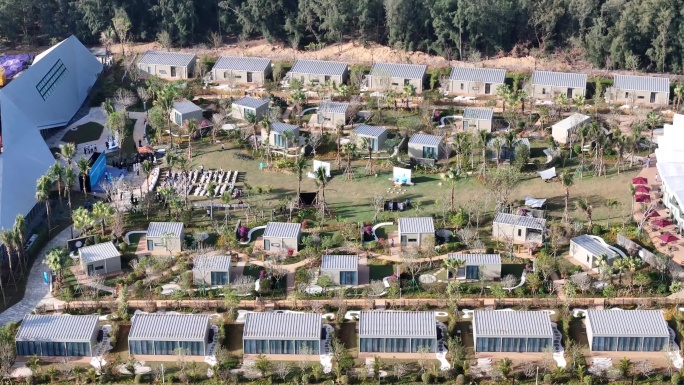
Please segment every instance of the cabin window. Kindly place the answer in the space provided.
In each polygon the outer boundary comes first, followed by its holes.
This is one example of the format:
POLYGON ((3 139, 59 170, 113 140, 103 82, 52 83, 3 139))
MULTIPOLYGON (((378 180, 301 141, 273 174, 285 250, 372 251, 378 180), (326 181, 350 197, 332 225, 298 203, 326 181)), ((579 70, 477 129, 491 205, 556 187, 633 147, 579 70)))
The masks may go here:
POLYGON ((545 95, 546 95, 547 91, 546 93, 546 88, 542 88, 542 94, 545 95))

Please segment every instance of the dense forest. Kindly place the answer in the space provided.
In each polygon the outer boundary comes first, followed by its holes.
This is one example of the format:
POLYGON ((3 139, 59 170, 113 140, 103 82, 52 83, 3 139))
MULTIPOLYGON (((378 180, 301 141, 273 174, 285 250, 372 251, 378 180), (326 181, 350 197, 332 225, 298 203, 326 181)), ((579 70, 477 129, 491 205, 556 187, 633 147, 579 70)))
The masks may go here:
POLYGON ((86 43, 97 43, 103 31, 111 30, 115 15, 128 15, 130 28, 129 41, 143 42, 163 39, 174 46, 212 45, 218 43, 218 38, 247 39, 260 37, 301 49, 310 44, 328 44, 350 39, 364 42, 375 42, 406 50, 419 50, 453 59, 465 59, 502 54, 559 53, 571 58, 584 57, 596 67, 636 69, 640 68, 656 71, 684 72, 684 9, 680 0, 0 0, 0 35, 11 44, 48 44, 74 33, 86 43))

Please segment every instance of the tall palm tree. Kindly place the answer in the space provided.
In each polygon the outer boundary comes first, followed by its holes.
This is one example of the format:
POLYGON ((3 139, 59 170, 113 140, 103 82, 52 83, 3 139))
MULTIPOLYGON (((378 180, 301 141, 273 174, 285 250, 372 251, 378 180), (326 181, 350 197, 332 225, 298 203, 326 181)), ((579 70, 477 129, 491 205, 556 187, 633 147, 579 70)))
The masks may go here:
POLYGON ((57 276, 57 289, 61 286, 63 276, 62 271, 67 266, 69 255, 67 250, 59 247, 55 247, 48 252, 45 256, 43 263, 53 270, 57 276))
POLYGON ((677 114, 680 110, 681 105, 684 98, 684 84, 680 83, 676 84, 674 88, 674 93, 675 111, 677 114))
POLYGON ((164 113, 167 118, 167 129, 169 132, 170 141, 170 145, 172 148, 174 144, 173 140, 173 136, 171 130, 171 121, 168 117, 170 116, 175 100, 178 95, 178 91, 175 85, 171 83, 167 83, 163 88, 160 88, 157 92, 157 97, 155 103, 164 113))
POLYGON ((219 113, 214 113, 212 116, 212 122, 213 124, 211 134, 212 132, 212 143, 216 143, 216 135, 218 131, 222 126, 225 120, 225 116, 219 113))
POLYGON ((642 266, 643 262, 640 258, 631 256, 628 256, 625 261, 627 269, 630 271, 630 290, 631 292, 631 287, 633 287, 634 281, 634 275, 636 271, 637 270, 642 266))
POLYGON ((267 168, 271 168, 271 148, 270 137, 272 129, 272 122, 270 118, 266 116, 262 119, 261 123, 266 133, 264 140, 264 144, 266 148, 266 156, 267 168))
POLYGON ((104 235, 105 231, 106 224, 110 221, 114 214, 114 211, 112 207, 106 203, 102 201, 98 201, 93 205, 92 210, 93 216, 100 222, 101 226, 101 234, 104 235))
POLYGON ((564 206, 563 221, 567 224, 569 220, 568 211, 568 207, 570 192, 570 188, 574 182, 574 175, 568 172, 564 172, 566 173, 561 174, 559 179, 561 183, 565 190, 564 201, 564 206))
POLYGON ((587 219, 588 223, 588 231, 591 232, 593 228, 593 207, 588 198, 586 197, 580 197, 575 203, 575 207, 579 210, 583 212, 587 219))
POLYGON ((48 175, 42 175, 37 181, 36 192, 35 197, 37 202, 45 204, 46 208, 46 212, 48 224, 48 235, 50 235, 51 225, 50 195, 52 185, 52 181, 48 175))
POLYGON ((52 164, 48 170, 48 172, 52 180, 57 184, 58 197, 60 204, 60 208, 62 205, 62 189, 64 181, 65 169, 60 163, 56 162, 57 163, 52 164))
POLYGON ((328 179, 327 181, 326 171, 324 167, 320 167, 314 171, 315 177, 315 182, 321 193, 318 200, 319 203, 324 209, 326 205, 325 194, 325 189, 327 185, 328 179))
POLYGON ((13 263, 14 257, 14 253, 17 249, 15 241, 16 239, 15 234, 12 230, 0 229, 0 240, 4 245, 7 253, 7 257, 9 268, 9 272, 10 276, 16 287, 16 279, 14 273, 15 273, 13 263))
POLYGON ((83 207, 80 207, 72 212, 72 216, 73 226, 75 229, 79 230, 81 235, 87 234, 88 229, 95 225, 95 220, 92 215, 88 210, 83 207))
POLYGON ((14 225, 13 226, 13 230, 21 246, 19 250, 22 256, 21 262, 22 266, 26 262, 27 258, 26 257, 26 253, 23 247, 25 243, 26 222, 25 218, 22 214, 18 214, 15 219, 14 225))
POLYGON ((301 184, 303 177, 304 171, 306 170, 307 166, 306 160, 303 156, 299 155, 295 161, 293 166, 294 170, 297 175, 298 184, 297 189, 297 199, 299 199, 301 192, 301 184))
POLYGON ((346 162, 345 177, 347 180, 351 180, 353 175, 353 171, 351 165, 352 158, 354 158, 357 154, 357 146, 355 142, 351 141, 342 145, 341 151, 346 157, 346 162))
POLYGON ((369 176, 375 173, 374 169, 373 152, 373 143, 370 139, 366 137, 362 137, 361 142, 362 147, 369 152, 369 157, 368 162, 366 168, 366 172, 369 176))
POLYGON ((639 145, 643 139, 643 136, 641 130, 641 125, 639 122, 638 124, 634 124, 629 128, 631 128, 630 139, 631 149, 632 153, 630 159, 630 168, 632 168, 634 164, 634 160, 636 155, 638 151, 639 145))
POLYGON ((86 178, 88 175, 90 171, 91 167, 88 159, 83 156, 77 160, 77 166, 79 169, 79 175, 81 176, 82 180, 82 187, 84 195, 87 198, 86 178))
POLYGON ((336 139, 337 151, 336 158, 337 168, 339 172, 341 169, 341 138, 344 126, 342 125, 336 125, 335 129, 336 139))
POLYGON ((653 111, 647 114, 646 120, 646 124, 650 131, 650 147, 652 151, 654 144, 653 138, 654 134, 654 130, 659 126, 663 124, 663 116, 657 112, 653 111))
POLYGON ((69 165, 65 170, 64 181, 65 181, 64 188, 65 195, 66 193, 69 210, 72 210, 71 192, 76 182, 76 175, 74 171, 73 166, 69 165))
POLYGON ((481 146, 482 152, 482 174, 483 176, 486 171, 486 161, 487 163, 486 153, 488 144, 491 138, 491 133, 490 133, 486 131, 482 130, 477 132, 479 144, 481 146))
POLYGON ((76 147, 74 143, 67 143, 63 144, 60 144, 59 147, 61 155, 61 157, 65 159, 67 163, 67 165, 71 165, 76 153, 76 147))
POLYGON ((511 93, 509 86, 505 84, 500 84, 496 89, 496 95, 502 102, 503 113, 505 113, 506 109, 506 103, 509 98, 509 94, 511 93))
POLYGON ((512 161, 513 159, 512 155, 514 150, 516 138, 515 132, 511 129, 509 129, 509 130, 505 132, 503 138, 504 146, 507 150, 508 154, 508 158, 512 161))
POLYGON ((186 120, 185 129, 188 135, 188 158, 191 162, 192 160, 192 140, 199 128, 199 124, 197 120, 195 119, 191 119, 187 121, 186 120))
POLYGON ((451 190, 450 203, 450 212, 454 212, 455 206, 455 188, 459 179, 460 181, 461 175, 457 170, 450 170, 446 172, 441 174, 440 173, 440 178, 449 184, 451 190))
POLYGON ((622 275, 624 271, 627 267, 626 259, 620 258, 616 258, 613 262, 612 267, 616 269, 617 269, 619 281, 618 283, 620 287, 622 284, 622 275))
POLYGON ((259 144, 257 138, 258 134, 257 133, 257 128, 259 121, 258 117, 254 114, 250 113, 245 116, 245 117, 248 122, 252 125, 253 135, 253 139, 252 137, 253 143, 252 142, 253 146, 255 152, 258 152, 259 148, 259 144))
MULTIPOLYGON (((154 168, 154 165, 148 160, 144 160, 141 165, 141 170, 145 176, 146 178, 146 192, 149 192, 150 188, 149 182, 149 178, 154 168)), ((173 157, 169 159, 175 159, 173 157)), ((173 161, 172 164, 174 163, 173 161)))

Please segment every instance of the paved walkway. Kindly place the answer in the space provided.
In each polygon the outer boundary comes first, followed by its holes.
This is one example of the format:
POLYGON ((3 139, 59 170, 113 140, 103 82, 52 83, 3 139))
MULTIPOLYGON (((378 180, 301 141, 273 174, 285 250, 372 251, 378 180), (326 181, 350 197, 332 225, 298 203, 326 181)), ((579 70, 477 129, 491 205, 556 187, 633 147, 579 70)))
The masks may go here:
POLYGON ((50 273, 50 269, 43 262, 46 253, 54 247, 59 246, 65 246, 67 241, 70 237, 71 233, 69 227, 58 234, 46 244, 46 246, 40 251, 40 255, 34 262, 29 274, 26 291, 22 300, 0 314, 0 325, 4 325, 10 322, 16 322, 22 320, 25 315, 30 313, 39 305, 47 303, 60 304, 64 302, 53 297, 49 290, 49 286, 44 283, 43 278, 44 271, 50 273))

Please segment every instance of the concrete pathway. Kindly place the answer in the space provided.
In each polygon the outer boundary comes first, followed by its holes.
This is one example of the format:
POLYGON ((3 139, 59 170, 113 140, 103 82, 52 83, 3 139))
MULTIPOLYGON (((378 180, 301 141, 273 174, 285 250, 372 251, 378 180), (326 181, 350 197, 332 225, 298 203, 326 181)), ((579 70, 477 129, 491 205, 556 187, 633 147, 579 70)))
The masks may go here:
POLYGON ((43 280, 44 271, 50 274, 50 269, 43 262, 46 253, 53 248, 58 246, 64 247, 71 234, 69 227, 52 238, 40 252, 39 256, 34 262, 29 274, 26 290, 22 300, 0 314, 0 325, 4 325, 10 322, 16 322, 22 320, 25 315, 30 313, 39 305, 48 303, 57 304, 63 304, 64 302, 52 296, 49 289, 49 285, 45 284, 43 280))

